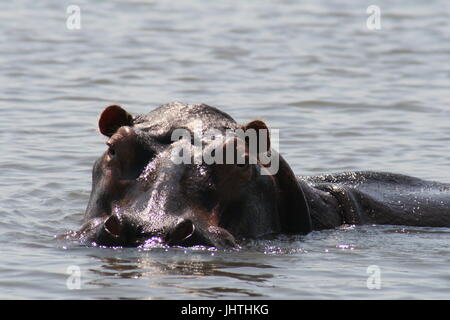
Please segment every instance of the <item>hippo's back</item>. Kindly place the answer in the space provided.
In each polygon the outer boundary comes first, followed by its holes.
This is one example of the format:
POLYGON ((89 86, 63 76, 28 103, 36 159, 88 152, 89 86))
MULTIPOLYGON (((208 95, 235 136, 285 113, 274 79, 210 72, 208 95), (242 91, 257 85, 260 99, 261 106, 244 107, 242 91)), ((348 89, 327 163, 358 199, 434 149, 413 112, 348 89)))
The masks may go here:
POLYGON ((348 172, 336 174, 330 174, 300 178, 314 188, 330 193, 337 199, 340 206, 349 220, 358 223, 365 223, 388 224, 446 227, 450 227, 450 184, 434 182, 399 174, 380 172, 362 171, 360 172, 348 172))

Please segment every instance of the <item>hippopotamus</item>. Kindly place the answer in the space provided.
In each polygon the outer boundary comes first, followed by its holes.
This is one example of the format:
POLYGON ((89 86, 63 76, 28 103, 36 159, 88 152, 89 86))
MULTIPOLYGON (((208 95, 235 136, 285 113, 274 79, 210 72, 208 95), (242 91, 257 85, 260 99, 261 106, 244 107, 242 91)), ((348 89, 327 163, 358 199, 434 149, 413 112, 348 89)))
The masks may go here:
POLYGON ((171 246, 189 247, 199 245, 219 248, 236 247, 241 239, 259 238, 280 234, 307 234, 314 230, 335 228, 342 225, 381 224, 439 227, 450 227, 450 185, 393 173, 362 171, 314 176, 296 176, 286 161, 271 145, 270 131, 263 121, 255 120, 243 125, 238 124, 231 116, 217 108, 203 104, 192 105, 175 102, 161 106, 146 114, 133 115, 119 105, 107 106, 100 115, 98 124, 100 132, 107 137, 106 150, 94 163, 92 174, 92 189, 81 229, 76 234, 79 239, 100 246, 140 246, 150 242, 171 246), (199 147, 205 150, 213 144, 215 151, 234 152, 231 162, 212 162, 198 157, 193 161, 175 161, 174 155, 183 156, 185 160, 194 159, 188 153, 199 147), (237 130, 270 133, 256 137, 258 141, 256 152, 249 152, 249 137, 230 134, 237 130), (196 137, 195 133, 204 133, 209 129, 214 129, 214 137, 196 137), (188 135, 173 135, 178 130, 184 130, 188 135), (270 170, 273 161, 277 162, 276 170, 270 170))

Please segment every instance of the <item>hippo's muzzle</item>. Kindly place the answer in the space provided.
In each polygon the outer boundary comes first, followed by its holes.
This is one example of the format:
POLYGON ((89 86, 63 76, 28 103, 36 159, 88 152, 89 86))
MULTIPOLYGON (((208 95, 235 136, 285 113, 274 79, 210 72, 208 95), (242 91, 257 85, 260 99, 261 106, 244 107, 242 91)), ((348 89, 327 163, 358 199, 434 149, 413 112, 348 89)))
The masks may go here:
POLYGON ((209 227, 206 231, 202 228, 196 227, 192 220, 180 218, 175 222, 165 226, 157 228, 147 226, 143 223, 139 223, 120 218, 116 215, 111 215, 96 227, 96 231, 92 232, 89 240, 101 246, 112 246, 133 247, 146 244, 148 242, 157 242, 165 245, 186 247, 197 246, 220 247, 236 247, 235 238, 225 230, 217 227, 209 227))

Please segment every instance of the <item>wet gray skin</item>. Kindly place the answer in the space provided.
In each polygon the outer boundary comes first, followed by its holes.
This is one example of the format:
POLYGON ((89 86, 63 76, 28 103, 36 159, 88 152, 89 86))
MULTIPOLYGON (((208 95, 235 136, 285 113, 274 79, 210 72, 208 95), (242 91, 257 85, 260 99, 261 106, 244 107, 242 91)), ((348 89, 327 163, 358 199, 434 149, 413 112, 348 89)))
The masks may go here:
MULTIPOLYGON (((262 121, 253 121, 243 126, 237 124, 230 116, 215 108, 205 105, 187 105, 180 103, 171 103, 162 106, 144 115, 133 116, 119 106, 109 106, 100 114, 99 125, 100 132, 108 137, 106 151, 94 164, 92 178, 92 190, 81 229, 76 233, 76 237, 86 242, 107 246, 138 246, 148 241, 155 241, 172 246, 188 246, 201 245, 219 247, 234 247, 240 238, 256 238, 279 233, 306 234, 311 231, 335 227, 345 223, 354 224, 373 223, 450 227, 450 189, 447 185, 394 174, 369 172, 357 172, 322 176, 297 178, 283 158, 279 156, 279 170, 273 174, 267 174, 267 164, 263 165, 256 154, 256 163, 251 164, 246 143, 240 153, 245 159, 244 164, 196 163, 177 163, 173 161, 173 156, 180 147, 194 151, 198 146, 194 140, 185 138, 174 140, 172 136, 174 130, 182 128, 191 132, 193 137, 201 121, 203 133, 208 129, 215 128, 218 136, 225 133, 227 129, 259 130, 268 128, 262 121)), ((217 140, 203 139, 202 148, 218 141, 226 147, 230 139, 217 140)), ((278 156, 275 151, 270 149, 257 151, 278 156)))
MULTIPOLYGON (((195 148, 195 142, 190 139, 171 140, 173 131, 180 128, 186 129, 194 135, 201 121, 203 132, 212 127, 225 134, 225 129, 250 128, 260 129, 265 126, 261 121, 255 121, 241 127, 231 117, 215 108, 204 105, 186 105, 179 103, 172 103, 163 106, 145 115, 132 116, 119 106, 111 106, 105 109, 99 119, 99 130, 109 138, 106 152, 94 163, 92 191, 84 219, 84 224, 78 234, 84 240, 107 246, 137 246, 152 238, 170 245, 188 246, 201 245, 220 247, 232 247, 236 245, 235 239, 245 237, 255 238, 274 233, 289 232, 289 227, 283 228, 286 210, 285 200, 280 193, 280 189, 274 176, 260 174, 264 167, 259 164, 238 164, 174 163, 171 158, 175 149, 184 144, 186 148, 195 148)), ((309 215, 305 227, 299 232, 307 232, 310 228, 309 215)), ((229 142, 224 137, 224 147, 229 142)), ((203 139, 203 148, 208 142, 203 139)))

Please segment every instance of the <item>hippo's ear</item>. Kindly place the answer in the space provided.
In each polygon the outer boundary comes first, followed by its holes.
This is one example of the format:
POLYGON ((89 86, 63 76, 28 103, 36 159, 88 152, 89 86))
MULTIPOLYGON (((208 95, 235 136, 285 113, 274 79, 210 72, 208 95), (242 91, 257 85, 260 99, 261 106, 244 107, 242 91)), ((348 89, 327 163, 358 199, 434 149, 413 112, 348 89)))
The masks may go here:
MULTIPOLYGON (((270 148, 271 145, 270 138, 269 130, 267 126, 263 121, 259 120, 254 120, 242 126, 243 131, 246 132, 249 130, 253 130, 256 131, 257 144, 258 148, 258 154, 262 152, 266 152, 271 149, 270 148), (262 138, 266 138, 265 144, 264 145, 262 141, 259 140, 262 138), (263 150, 259 150, 261 146, 265 149, 263 150)), ((248 144, 248 140, 246 137, 246 141, 248 144)))
POLYGON ((133 119, 132 115, 118 105, 110 105, 104 109, 100 116, 99 123, 98 122, 100 132, 104 135, 111 137, 120 127, 125 126, 133 126, 133 119))
POLYGON ((279 212, 282 231, 286 233, 306 234, 312 231, 312 226, 309 208, 305 195, 299 182, 288 164, 281 155, 278 154, 279 160, 279 169, 275 176, 275 179, 279 189, 278 210, 279 212))

